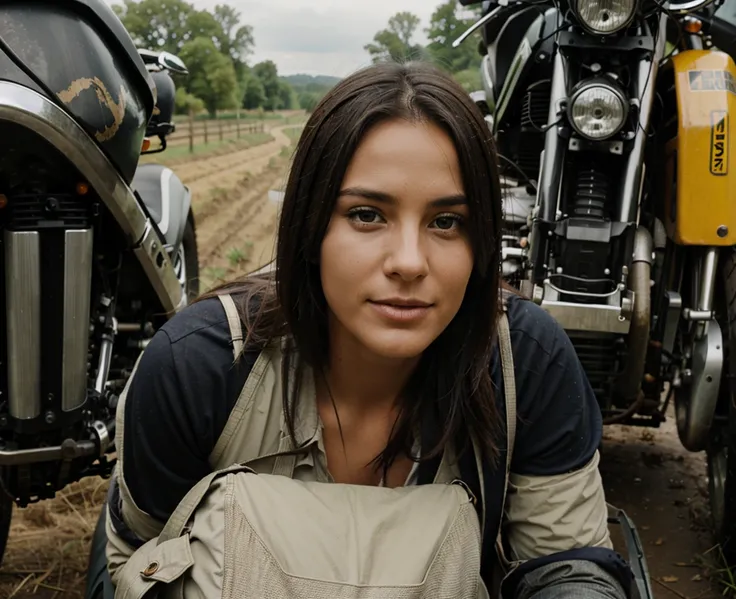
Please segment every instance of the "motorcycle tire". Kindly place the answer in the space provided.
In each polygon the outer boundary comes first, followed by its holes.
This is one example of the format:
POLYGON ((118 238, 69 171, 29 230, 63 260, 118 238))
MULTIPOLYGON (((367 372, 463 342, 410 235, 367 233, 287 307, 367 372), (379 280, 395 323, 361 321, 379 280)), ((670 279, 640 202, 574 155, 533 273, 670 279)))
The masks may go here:
POLYGON ((721 421, 711 434, 712 443, 707 451, 710 504, 716 542, 720 544, 727 563, 736 565, 736 252, 726 249, 721 260, 722 268, 720 280, 716 286, 717 298, 716 310, 723 331, 724 341, 724 368, 721 391, 723 402, 723 409, 719 411, 721 421))
POLYGON ((7 544, 12 517, 13 503, 12 499, 8 498, 3 493, 0 497, 0 564, 2 564, 3 558, 7 544))

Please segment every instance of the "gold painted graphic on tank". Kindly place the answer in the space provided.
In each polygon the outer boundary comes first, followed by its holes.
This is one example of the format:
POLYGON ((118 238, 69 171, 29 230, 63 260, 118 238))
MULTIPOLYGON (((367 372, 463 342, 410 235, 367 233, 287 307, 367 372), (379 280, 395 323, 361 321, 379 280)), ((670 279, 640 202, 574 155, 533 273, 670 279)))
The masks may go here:
POLYGON ((711 111, 711 136, 710 159, 710 173, 717 176, 723 176, 728 174, 729 156, 729 115, 727 111, 720 110, 711 111))
POLYGON ((126 107, 126 94, 125 89, 121 84, 119 94, 119 101, 116 103, 104 84, 97 76, 93 78, 81 78, 73 81, 67 89, 58 93, 59 98, 68 105, 83 92, 93 87, 101 105, 107 108, 111 113, 113 117, 113 124, 100 131, 95 132, 96 140, 101 143, 112 139, 118 131, 124 119, 126 107))

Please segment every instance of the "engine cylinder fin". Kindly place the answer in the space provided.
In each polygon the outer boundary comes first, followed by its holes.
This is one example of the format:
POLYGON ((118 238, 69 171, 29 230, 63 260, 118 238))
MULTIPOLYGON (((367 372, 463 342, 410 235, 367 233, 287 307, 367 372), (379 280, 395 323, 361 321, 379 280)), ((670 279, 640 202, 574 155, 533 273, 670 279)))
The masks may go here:
POLYGON ((539 172, 540 156, 544 146, 544 128, 547 122, 551 91, 551 81, 547 79, 534 82, 526 89, 522 102, 519 136, 516 155, 516 161, 525 174, 533 180, 537 179, 539 172))
POLYGON ((521 122, 522 130, 531 130, 539 132, 547 125, 549 107, 551 90, 551 80, 542 80, 534 83, 528 87, 524 96, 522 107, 521 122))

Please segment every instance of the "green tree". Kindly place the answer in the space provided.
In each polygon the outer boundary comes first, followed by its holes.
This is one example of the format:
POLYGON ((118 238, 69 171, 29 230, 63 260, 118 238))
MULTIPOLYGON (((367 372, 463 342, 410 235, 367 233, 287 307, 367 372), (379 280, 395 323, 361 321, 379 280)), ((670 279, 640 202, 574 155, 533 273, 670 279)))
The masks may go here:
POLYGON ((209 113, 214 116, 217 109, 233 108, 237 105, 236 92, 238 88, 234 66, 231 60, 219 52, 212 39, 200 37, 186 43, 180 53, 182 60, 186 63, 190 73, 187 82, 187 90, 192 94, 202 99, 209 113))
POLYGON ((237 70, 242 71, 248 57, 252 52, 254 41, 251 26, 240 24, 240 13, 232 7, 224 4, 215 6, 214 11, 198 10, 189 2, 182 0, 123 0, 123 4, 112 5, 114 9, 137 44, 153 50, 164 50, 178 54, 186 43, 200 37, 212 39, 218 50, 233 61, 237 70))
POLYGON ((199 98, 187 92, 184 88, 181 87, 176 89, 176 96, 175 100, 176 106, 176 114, 185 114, 191 111, 196 113, 199 112, 205 108, 204 102, 199 98))
POLYGON ((471 18, 464 17, 462 13, 468 13, 467 9, 462 9, 455 0, 448 0, 436 8, 431 17, 429 27, 425 30, 430 42, 427 48, 432 61, 449 71, 455 73, 469 69, 479 69, 481 58, 477 49, 477 44, 473 43, 473 39, 467 40, 454 49, 451 44, 475 21, 471 13, 471 18))
POLYGON ((245 94, 246 81, 248 72, 247 59, 252 53, 255 44, 251 25, 240 25, 241 14, 230 5, 217 5, 214 9, 214 18, 219 26, 219 32, 215 39, 220 52, 230 57, 233 62, 237 79, 240 85, 241 97, 245 94))
POLYGON ((294 97, 294 92, 291 86, 287 82, 283 81, 279 81, 279 108, 281 109, 288 110, 293 108, 295 104, 294 97))
POLYGON ((216 40, 222 35, 222 30, 220 25, 212 14, 204 10, 200 11, 192 9, 188 16, 186 21, 188 30, 183 44, 182 43, 179 52, 187 42, 198 38, 202 38, 216 40))
POLYGON ((420 24, 420 18, 409 12, 399 12, 390 18, 386 29, 380 31, 373 37, 373 43, 368 44, 363 47, 371 56, 374 63, 389 61, 403 62, 408 60, 424 58, 424 50, 421 45, 413 44, 412 40, 420 24))
POLYGON ((303 92, 299 95, 298 100, 300 108, 304 110, 309 113, 313 111, 320 99, 318 95, 314 93, 307 92, 303 92))
POLYGON ((253 75, 259 79, 263 86, 266 99, 263 105, 263 109, 271 111, 278 109, 280 105, 280 85, 277 68, 274 62, 268 60, 257 64, 252 68, 253 75))
POLYGON ((253 74, 249 73, 246 78, 242 106, 247 109, 254 109, 262 107, 266 101, 266 96, 264 87, 260 79, 253 74))
POLYGON ((123 0, 123 4, 114 6, 115 10, 137 45, 153 50, 165 50, 177 54, 189 37, 190 26, 189 19, 191 15, 195 10, 191 4, 183 0, 142 0, 138 3, 134 0, 123 0))
POLYGON ((453 75, 457 82, 468 92, 476 91, 482 89, 482 83, 479 69, 475 68, 470 68, 454 73, 453 75))
POLYGON ((234 63, 246 64, 247 59, 252 53, 254 45, 253 31, 251 26, 240 24, 241 15, 236 9, 228 5, 217 5, 214 9, 214 18, 220 27, 220 32, 217 37, 217 43, 219 48, 222 53, 230 56, 234 63))

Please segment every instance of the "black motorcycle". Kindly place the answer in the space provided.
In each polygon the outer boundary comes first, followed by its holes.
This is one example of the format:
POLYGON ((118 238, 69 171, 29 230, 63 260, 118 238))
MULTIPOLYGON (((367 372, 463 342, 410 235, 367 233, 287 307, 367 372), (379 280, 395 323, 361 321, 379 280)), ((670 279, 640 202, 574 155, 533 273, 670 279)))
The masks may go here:
POLYGON ((104 0, 0 1, 0 312, 0 558, 5 547, 13 502, 21 507, 50 497, 70 483, 89 476, 110 476, 117 399, 139 355, 157 328, 198 293, 198 259, 190 192, 171 169, 158 164, 138 164, 141 154, 166 150, 166 136, 173 131, 174 83, 169 73, 187 74, 185 65, 171 54, 137 50, 125 28, 104 0))

